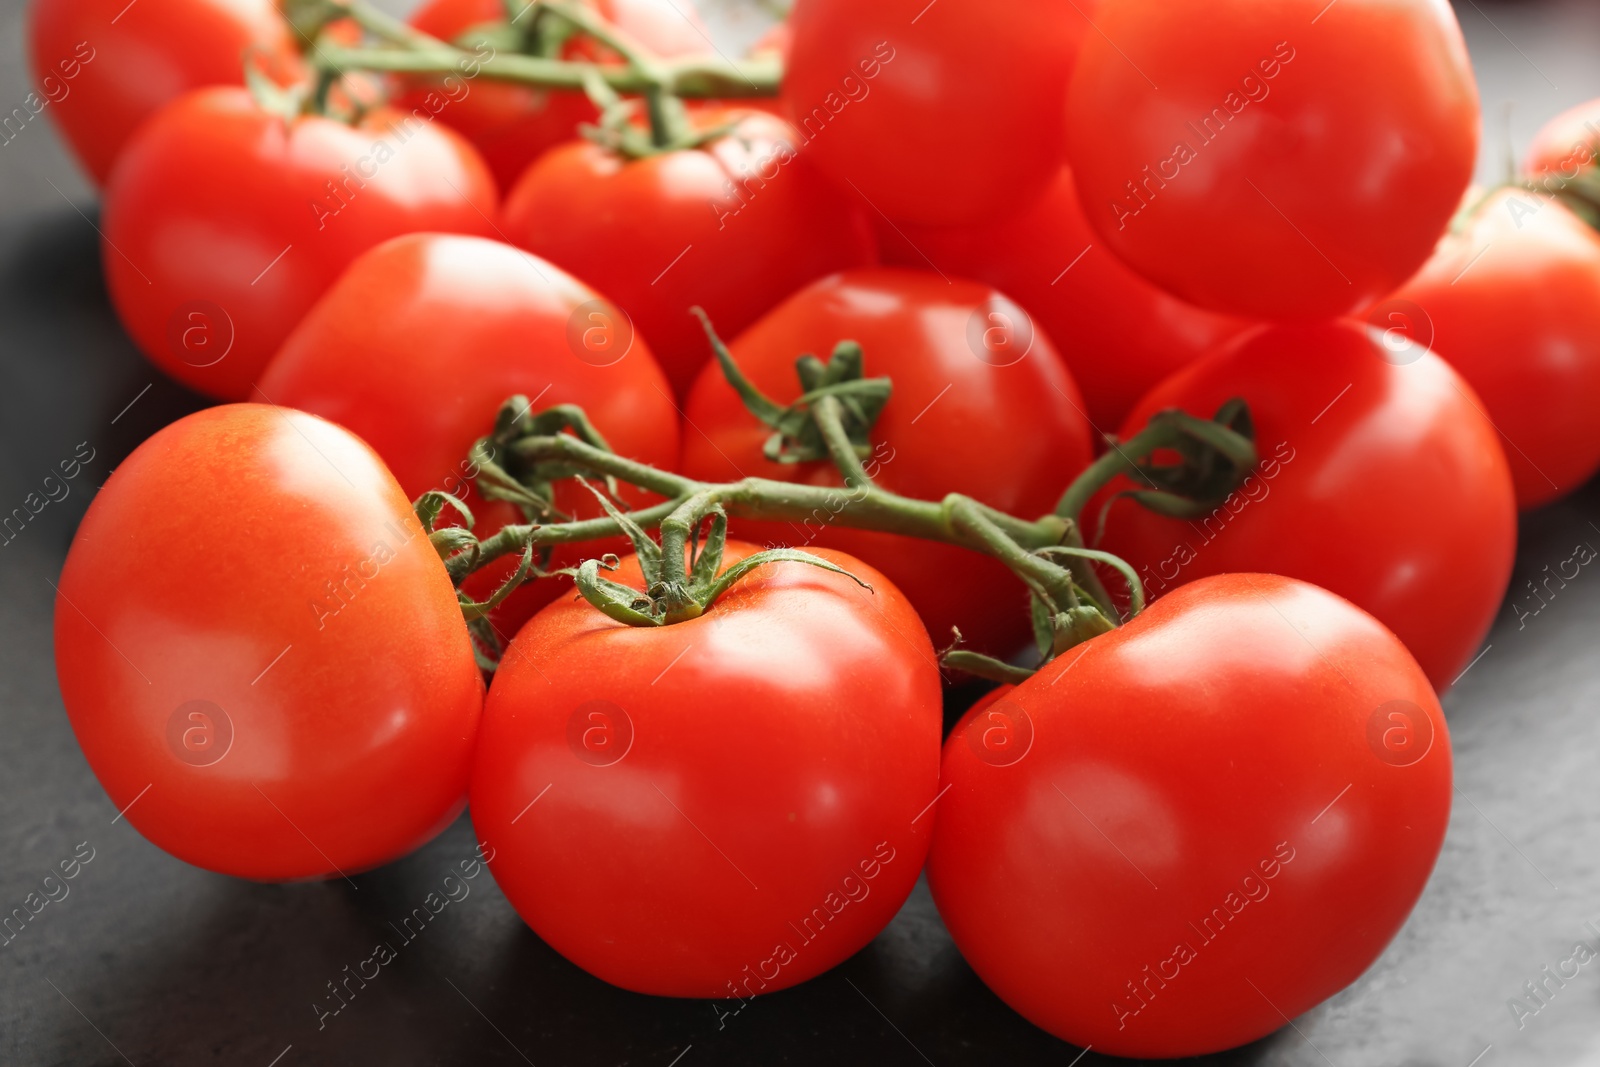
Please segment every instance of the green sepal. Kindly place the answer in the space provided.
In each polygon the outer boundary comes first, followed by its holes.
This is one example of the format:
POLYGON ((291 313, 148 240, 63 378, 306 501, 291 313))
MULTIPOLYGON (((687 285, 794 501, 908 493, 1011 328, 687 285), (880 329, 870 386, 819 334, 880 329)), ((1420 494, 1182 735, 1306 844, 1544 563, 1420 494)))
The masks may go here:
POLYGON ((1036 649, 1042 661, 1047 661, 1052 655, 1055 643, 1054 612, 1036 591, 1030 598, 1030 622, 1036 649))
POLYGON ((692 587, 704 587, 714 582, 721 565, 725 550, 728 519, 725 511, 719 503, 708 513, 711 520, 710 530, 703 545, 699 544, 698 538, 699 524, 695 527, 695 538, 691 545, 690 581, 692 587))
POLYGON ((589 490, 610 518, 618 524, 634 546, 647 587, 653 587, 660 583, 662 571, 662 554, 660 546, 636 521, 616 507, 606 495, 598 490, 586 479, 579 478, 579 483, 589 490))
MULTIPOLYGON (((601 576, 600 571, 606 560, 590 559, 578 566, 575 582, 578 591, 585 600, 612 619, 633 626, 655 626, 664 624, 664 617, 656 614, 654 602, 645 593, 601 576)), ((610 570, 616 566, 615 557, 610 555, 610 570)))
POLYGON ((1173 497, 1189 501, 1197 514, 1209 512, 1235 490, 1255 462, 1254 428, 1248 407, 1241 398, 1233 398, 1223 404, 1211 421, 1199 419, 1174 410, 1160 413, 1155 417, 1178 421, 1183 431, 1170 447, 1180 455, 1180 462, 1171 464, 1140 463, 1143 487, 1130 493, 1143 504, 1145 496, 1169 508, 1177 507, 1173 497))
POLYGON ((448 560, 460 553, 466 552, 470 558, 465 570, 470 571, 476 563, 481 545, 477 537, 470 531, 460 527, 446 527, 429 533, 428 538, 441 560, 448 560))
POLYGON ((776 562, 800 562, 849 577, 861 587, 871 592, 876 592, 871 585, 844 568, 816 555, 796 549, 779 548, 763 551, 741 559, 730 566, 708 586, 693 595, 703 608, 707 607, 748 573, 761 565, 776 562))
POLYGON ((523 584, 530 572, 536 570, 533 563, 534 553, 534 546, 531 537, 525 547, 517 568, 485 601, 477 602, 463 595, 457 595, 464 618, 469 622, 483 618, 523 584))
POLYGON ((1034 676, 1035 670, 1014 665, 984 654, 960 649, 950 649, 940 656, 941 664, 947 668, 1003 684, 1019 684, 1034 676))
POLYGON ((466 503, 459 497, 437 490, 430 490, 418 497, 413 503, 413 509, 426 533, 433 533, 440 515, 447 506, 457 511, 463 519, 467 530, 472 530, 475 525, 475 517, 466 503))
MULTIPOLYGON (((1117 571, 1126 584, 1130 594, 1129 618, 1136 616, 1143 610, 1146 602, 1143 584, 1133 567, 1121 558, 1107 552, 1070 545, 1058 545, 1036 549, 1035 554, 1043 557, 1062 556, 1103 564, 1117 571)), ((1100 605, 1106 612, 1114 611, 1114 605, 1100 605)))

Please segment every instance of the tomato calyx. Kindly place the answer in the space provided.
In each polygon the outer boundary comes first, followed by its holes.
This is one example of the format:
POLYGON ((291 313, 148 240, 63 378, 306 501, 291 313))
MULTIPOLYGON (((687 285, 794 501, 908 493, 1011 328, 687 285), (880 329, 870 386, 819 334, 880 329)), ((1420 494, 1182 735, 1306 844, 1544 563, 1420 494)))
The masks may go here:
POLYGON ((660 543, 585 480, 601 505, 633 543, 646 588, 642 591, 605 578, 600 571, 617 569, 620 560, 613 554, 583 562, 575 571, 577 590, 588 602, 609 617, 632 626, 668 625, 700 617, 713 603, 756 567, 772 562, 799 562, 848 576, 870 592, 873 586, 840 566, 808 552, 786 548, 770 549, 744 557, 723 571, 721 565, 726 546, 727 514, 713 491, 692 495, 660 523, 660 543))
POLYGON ((1127 498, 1158 514, 1181 519, 1199 518, 1213 511, 1237 488, 1257 463, 1253 424, 1247 403, 1237 396, 1224 403, 1209 421, 1173 408, 1156 413, 1142 431, 1123 442, 1107 436, 1108 449, 1076 479, 1059 500, 1054 514, 1077 521, 1092 497, 1119 475, 1142 485, 1113 495, 1101 507, 1096 528, 1096 543, 1104 528, 1106 514, 1116 502, 1127 498), (1176 452, 1177 462, 1157 462, 1156 455, 1176 452))
MULTIPOLYGON (((1600 231, 1600 163, 1592 163, 1577 168, 1575 174, 1547 171, 1541 176, 1510 182, 1492 189, 1466 213, 1473 213, 1495 193, 1508 186, 1560 203, 1593 229, 1600 231)), ((1524 204, 1525 214, 1532 214, 1537 208, 1524 204)))
MULTIPOLYGON (((532 413, 530 399, 517 394, 500 406, 493 432, 475 442, 469 453, 467 469, 484 499, 507 501, 517 507, 529 523, 566 521, 570 518, 553 504, 554 482, 583 474, 587 471, 556 461, 529 460, 519 455, 514 446, 522 438, 567 432, 596 448, 609 453, 612 448, 580 407, 566 403, 532 413)), ((605 478, 607 489, 614 495, 617 487, 613 478, 605 478)))
POLYGON ((864 350, 853 340, 840 340, 826 364, 809 352, 796 358, 796 369, 803 393, 786 407, 765 396, 740 369, 701 308, 690 309, 700 320, 721 370, 752 416, 775 431, 762 448, 766 459, 782 463, 801 463, 834 458, 817 413, 827 397, 834 402, 826 411, 835 411, 839 430, 858 459, 855 466, 872 455, 870 431, 892 394, 892 384, 887 377, 864 378, 864 350))

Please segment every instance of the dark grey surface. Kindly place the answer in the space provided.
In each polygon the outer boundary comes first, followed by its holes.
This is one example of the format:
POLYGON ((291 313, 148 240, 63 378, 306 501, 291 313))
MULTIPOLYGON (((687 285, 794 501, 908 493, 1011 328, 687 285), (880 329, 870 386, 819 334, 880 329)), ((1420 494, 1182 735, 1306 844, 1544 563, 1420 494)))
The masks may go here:
MULTIPOLYGON (((465 819, 417 855, 348 883, 262 887, 195 870, 153 848, 116 814, 79 753, 61 708, 51 658, 52 587, 77 520, 113 465, 150 432, 201 403, 149 369, 122 336, 100 285, 92 196, 42 123, 0 150, 0 513, 15 506, 84 441, 96 452, 64 500, 48 505, 0 554, 0 909, 9 913, 85 841, 94 857, 0 955, 0 1064, 518 1064, 905 1064, 1072 1063, 1078 1051, 1029 1026, 988 993, 959 958, 922 887, 887 931, 846 965, 797 989, 759 1000, 721 1025, 710 1003, 655 1000, 613 990, 564 962, 524 927, 485 875, 320 1031, 315 1010, 328 982, 369 953, 390 919, 415 907, 473 846, 465 819)), ((1506 1002, 1600 923, 1600 574, 1585 569, 1535 616, 1506 607, 1483 655, 1446 699, 1457 757, 1457 802, 1439 866, 1412 920, 1376 966, 1351 989, 1261 1043, 1207 1062, 1351 1067, 1600 1066, 1600 961, 1585 968, 1519 1029, 1506 1002)), ((1600 93, 1600 3, 1496 4, 1466 0, 1459 7, 1476 57, 1489 121, 1484 177, 1498 172, 1501 102, 1517 101, 1512 130, 1521 144, 1549 113, 1600 93)), ((1591 486, 1568 501, 1525 518, 1513 595, 1584 541, 1600 547, 1600 487, 1591 486)), ((1 16, 0 111, 26 92, 17 4, 8 0, 1 16)))

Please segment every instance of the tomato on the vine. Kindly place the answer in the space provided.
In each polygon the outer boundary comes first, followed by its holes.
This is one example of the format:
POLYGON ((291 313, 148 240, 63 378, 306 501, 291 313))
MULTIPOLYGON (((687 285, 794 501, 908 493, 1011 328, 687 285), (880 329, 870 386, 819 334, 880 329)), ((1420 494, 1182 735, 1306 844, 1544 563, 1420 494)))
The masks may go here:
MULTIPOLYGON (((555 90, 486 78, 468 79, 454 75, 441 79, 415 75, 406 82, 396 104, 406 107, 420 105, 430 92, 441 94, 446 102, 438 112, 440 120, 462 134, 480 150, 502 192, 509 190, 527 167, 544 152, 577 136, 579 124, 598 122, 599 112, 583 92, 555 90)), ((709 40, 689 0, 579 0, 618 29, 664 58, 710 50, 709 40)), ((471 40, 473 30, 497 30, 505 28, 507 8, 503 0, 427 0, 409 18, 412 26, 445 41, 471 40)), ((620 58, 587 36, 570 36, 559 45, 559 59, 615 64, 620 58)), ((540 31, 539 20, 561 26, 558 16, 529 3, 510 25, 536 36, 540 31)))
POLYGON ((1374 307, 1374 317, 1387 316, 1415 342, 1430 346, 1471 384, 1488 417, 1503 438, 1519 505, 1525 508, 1547 503, 1576 489, 1600 467, 1600 437, 1594 433, 1594 413, 1600 409, 1600 234, 1558 202, 1511 190, 1493 193, 1463 224, 1445 236, 1432 260, 1390 299, 1374 307))
MULTIPOLYGON (((734 359, 758 389, 781 404, 801 395, 793 361, 804 352, 827 356, 842 339, 861 343, 866 377, 889 376, 894 392, 870 432, 874 448, 863 464, 877 484, 898 493, 930 500, 961 492, 1009 513, 1031 518, 1050 511, 1059 495, 1092 456, 1081 395, 1047 336, 1005 295, 978 283, 898 268, 868 268, 827 277, 796 293, 729 345, 734 359)), ((734 520, 732 529, 747 539, 799 547, 824 545, 854 554, 885 573, 911 600, 937 643, 946 644, 955 626, 975 648, 1004 655, 1027 640, 1026 595, 1002 563, 951 545, 841 527, 826 513, 796 524, 734 520)), ((719 481, 754 476, 824 485, 844 484, 831 462, 778 463, 765 458, 762 447, 772 432, 749 413, 715 364, 705 369, 685 404, 684 469, 692 477, 719 481)))
POLYGON ((1064 168, 1034 207, 996 222, 965 227, 902 227, 898 243, 892 235, 883 241, 885 261, 920 269, 934 263, 938 270, 983 281, 1015 299, 1050 335, 1082 391, 1090 420, 1104 433, 1114 432, 1139 398, 1168 374, 1246 328, 1249 323, 1188 305, 1137 275, 1104 246, 1085 219, 1069 169, 1064 168))
POLYGON ((1178 589, 1121 628, 1071 649, 1027 681, 970 711, 946 742, 928 875, 935 902, 961 953, 990 988, 1024 1017, 1063 1039, 1113 1055, 1146 1058, 1198 1055, 1244 1044, 1277 1029, 1357 979, 1395 935, 1421 894, 1443 842, 1451 805, 1452 759, 1445 720, 1426 676, 1390 631, 1350 603, 1309 584, 1273 575, 1228 573, 1178 589))
MULTIPOLYGON (((678 460, 679 420, 664 377, 643 341, 628 334, 626 321, 609 302, 558 268, 502 243, 481 238, 438 234, 414 234, 392 239, 359 257, 296 327, 259 379, 258 396, 270 402, 313 412, 351 429, 378 452, 410 499, 434 489, 464 498, 477 518, 476 534, 486 538, 508 522, 524 522, 517 509, 504 501, 485 501, 475 491, 468 449, 492 429, 499 406, 513 395, 526 395, 534 412, 565 403, 581 406, 614 452, 667 469, 678 460)), ((508 636, 563 585, 553 579, 526 584, 498 608, 494 622, 508 636)), ((569 480, 556 484, 555 504, 570 515, 600 514, 594 497, 569 480)), ((482 600, 515 564, 509 557, 503 565, 472 576, 462 588, 482 600)), ((617 546, 559 549, 551 565, 561 567, 617 546)), ((637 505, 645 494, 623 487, 620 498, 637 505)))
POLYGON ((1461 30, 1447 1, 1327 0, 1122 0, 1107 5, 1084 45, 1067 98, 1068 151, 1088 218, 1108 246, 1146 277, 1197 305, 1259 318, 1312 320, 1353 312, 1394 290, 1425 261, 1471 179, 1478 142, 1478 96, 1461 30))
MULTIPOLYGON (((874 587, 801 563, 764 563, 695 619, 639 629, 611 619, 581 599, 563 599, 541 610, 513 640, 492 686, 470 789, 472 818, 498 885, 525 921, 552 947, 586 971, 625 989, 661 995, 742 1000, 814 977, 858 951, 891 920, 918 878, 926 852, 937 780, 941 708, 939 672, 932 648, 910 605, 881 574, 841 553, 815 551, 874 587)), ((638 587, 640 570, 631 556, 613 577, 638 587)), ((753 554, 755 546, 729 542, 727 564, 753 554)))
POLYGON ((1575 106, 1559 114, 1538 131, 1524 158, 1522 170, 1528 177, 1572 180, 1580 168, 1596 164, 1600 157, 1600 99, 1595 99, 1575 106))
POLYGON ((385 108, 370 110, 355 126, 321 116, 284 117, 262 108, 246 89, 210 88, 188 94, 157 112, 127 145, 105 193, 103 260, 112 300, 127 330, 148 358, 187 386, 224 399, 244 399, 266 361, 314 301, 358 254, 392 236, 420 230, 488 234, 496 203, 492 179, 472 147, 445 127, 385 108))
POLYGON ((795 130, 770 113, 708 108, 691 112, 690 123, 703 132, 728 124, 728 132, 697 148, 670 150, 632 160, 596 143, 578 140, 549 152, 528 170, 506 199, 503 227, 509 239, 566 269, 617 302, 650 345, 680 396, 711 357, 704 334, 688 309, 702 305, 725 336, 735 335, 797 288, 829 272, 871 262, 875 245, 865 218, 797 155, 795 130))
MULTIPOLYGON (((1137 432, 1155 412, 1172 407, 1206 418, 1235 396, 1249 403, 1260 463, 1214 512, 1188 520, 1166 517, 1125 498, 1110 503, 1102 547, 1135 566, 1152 598, 1203 576, 1240 572, 1270 572, 1313 582, 1352 601, 1396 632, 1441 692, 1467 666, 1493 620, 1508 584, 1516 541, 1515 497, 1500 439, 1471 388, 1443 359, 1398 334, 1382 335, 1364 324, 1345 321, 1312 326, 1260 328, 1180 370, 1145 397, 1125 424, 1123 437, 1137 432)), ((1092 503, 1081 518, 1092 536, 1102 504, 1113 494, 1146 488, 1137 478, 1118 478, 1092 503)))
POLYGON ((174 856, 210 870, 268 882, 346 876, 405 855, 444 828, 462 810, 484 688, 448 574, 399 487, 372 450, 349 432, 311 415, 263 405, 228 405, 197 412, 159 431, 122 462, 90 505, 61 574, 55 608, 56 665, 64 703, 85 757, 116 806, 145 837, 174 856))
POLYGON ((165 104, 190 90, 212 85, 243 85, 245 62, 256 64, 270 76, 286 82, 303 69, 293 34, 273 0, 111 0, 35 0, 29 13, 29 57, 38 85, 39 109, 55 122, 82 165, 96 183, 103 186, 125 142, 139 124, 165 104))
POLYGON ((896 221, 933 225, 973 223, 1019 211, 1044 191, 1063 162, 1061 104, 1081 42, 1093 34, 1089 19, 1099 5, 1089 0, 1064 5, 1050 0, 1013 0, 1001 6, 985 0, 878 0, 870 5, 843 0, 796 0, 789 19, 790 41, 782 93, 805 144, 804 152, 845 191, 896 221))

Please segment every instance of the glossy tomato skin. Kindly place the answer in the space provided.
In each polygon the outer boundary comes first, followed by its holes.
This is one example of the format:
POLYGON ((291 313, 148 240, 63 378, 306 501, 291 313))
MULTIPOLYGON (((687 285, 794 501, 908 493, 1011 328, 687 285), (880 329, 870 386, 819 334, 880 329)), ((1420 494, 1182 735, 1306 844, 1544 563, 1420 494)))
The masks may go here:
MULTIPOLYGON (((875 448, 865 464, 877 484, 907 496, 937 500, 961 492, 1016 516, 1044 515, 1090 458, 1090 434, 1077 388, 1043 330, 1025 331, 1026 317, 1008 297, 975 282, 897 268, 868 268, 827 277, 795 294, 731 343, 733 357, 759 389, 782 404, 795 400, 800 391, 793 360, 806 351, 826 357, 841 339, 862 344, 867 377, 889 376, 895 390, 871 433, 875 448), (1012 330, 1002 349, 984 345, 1012 330)), ((833 547, 857 556, 883 571, 910 598, 937 644, 947 644, 956 625, 973 648, 1006 655, 1027 640, 1026 594, 1005 566, 964 549, 895 535, 846 529, 821 515, 802 524, 733 521, 741 536, 771 544, 833 547)), ((700 479, 721 481, 753 476, 820 485, 844 484, 831 463, 780 464, 767 460, 761 450, 771 431, 750 416, 715 364, 704 369, 685 405, 684 472, 700 479)))
MULTIPOLYGON (((578 404, 617 453, 666 469, 677 466, 679 421, 664 377, 643 341, 610 329, 621 320, 613 307, 569 274, 509 245, 481 238, 441 234, 413 234, 392 239, 360 256, 292 332, 261 378, 257 393, 275 403, 319 414, 355 432, 379 453, 411 500, 434 488, 465 498, 475 513, 478 536, 487 538, 506 523, 524 521, 511 504, 484 501, 472 489, 469 447, 492 430, 499 407, 513 395, 525 395, 540 410, 560 404, 578 404)), ((527 584, 503 605, 495 620, 508 639, 534 610, 570 584, 553 578, 527 584)), ((557 505, 569 513, 599 514, 594 497, 570 481, 557 486, 557 505)), ((510 560, 470 578, 464 588, 482 599, 513 566, 510 560)), ((553 560, 559 568, 622 546, 584 545, 553 560)), ((644 494, 622 487, 624 498, 640 504, 644 494)))
POLYGON ((1425 261, 1470 181, 1477 148, 1478 97, 1460 28, 1446 0, 1345 0, 1322 13, 1326 0, 1288 0, 1267 5, 1248 0, 1127 0, 1106 6, 1097 33, 1087 37, 1067 100, 1067 146, 1088 218, 1109 248, 1147 277, 1192 303, 1234 314, 1280 320, 1326 319, 1360 309, 1396 288, 1425 261))
POLYGON ((1374 316, 1390 316, 1393 329, 1421 332, 1414 339, 1430 345, 1470 383, 1504 441, 1519 506, 1530 509, 1574 491, 1600 468, 1600 443, 1593 431, 1593 413, 1600 408, 1600 235, 1559 203, 1509 191, 1492 194, 1461 229, 1446 235, 1434 256, 1406 286, 1374 308, 1374 316))
POLYGON ((1063 161, 1060 103, 1097 3, 1056 4, 1047 0, 1013 0, 1001 10, 983 0, 884 0, 868 5, 839 0, 796 0, 788 20, 792 31, 782 94, 806 142, 804 152, 842 188, 896 221, 932 225, 970 224, 1019 211, 1045 190, 1063 161))
MULTIPOLYGON (((484 78, 455 76, 439 81, 417 78, 404 88, 398 102, 404 107, 427 106, 429 93, 435 94, 438 118, 474 143, 488 164, 501 191, 508 191, 526 168, 542 153, 577 136, 579 124, 598 122, 599 113, 583 92, 562 92, 484 78)), ((663 58, 711 50, 702 24, 689 0, 585 0, 585 5, 663 58)), ((428 0, 409 17, 413 27, 450 42, 476 27, 505 22, 506 8, 502 0, 428 0)), ((562 48, 561 57, 575 61, 618 62, 618 56, 582 37, 570 39, 562 48)))
MULTIPOLYGON (((1233 396, 1249 403, 1260 460, 1254 472, 1214 513, 1191 523, 1162 517, 1127 499, 1111 506, 1102 547, 1133 563, 1154 598, 1204 576, 1245 571, 1272 572, 1312 582, 1349 599, 1396 632, 1440 691, 1453 681, 1478 649, 1508 585, 1516 538, 1515 498, 1499 435, 1482 413, 1483 403, 1445 361, 1418 346, 1392 350, 1377 329, 1346 320, 1317 326, 1261 328, 1177 372, 1145 397, 1123 427, 1129 437, 1159 410, 1172 407, 1208 417, 1233 396)), ((1107 496, 1103 493, 1084 514, 1091 524, 1107 496)), ((1133 488, 1120 479, 1107 492, 1133 488)))
MULTIPOLYGON (((551 947, 593 975, 626 989, 658 995, 740 999, 785 988, 825 971, 861 948, 891 920, 917 880, 926 851, 938 774, 940 682, 931 644, 908 603, 881 574, 841 553, 816 552, 874 585, 870 593, 845 577, 796 562, 759 567, 696 620, 657 628, 628 628, 574 597, 545 607, 516 637, 492 686, 472 783, 471 814, 497 883, 523 918, 551 947)), ((618 580, 639 586, 638 567, 625 559, 618 580)), ((730 543, 727 563, 755 551, 755 546, 730 543)))
POLYGON ((549 152, 527 171, 506 200, 503 227, 510 240, 557 264, 607 295, 626 311, 659 360, 680 396, 712 354, 690 306, 703 306, 723 337, 732 337, 796 289, 829 272, 870 263, 876 251, 866 219, 794 153, 795 131, 776 116, 754 110, 695 111, 694 121, 705 128, 736 122, 735 132, 698 149, 674 151, 629 162, 599 145, 579 140, 549 152))
POLYGON ((1570 181, 1580 168, 1594 164, 1600 153, 1600 98, 1574 106, 1549 121, 1536 135, 1526 154, 1522 166, 1523 171, 1528 177, 1570 181))
POLYGON ((30 7, 29 55, 45 114, 55 122, 93 182, 103 186, 122 147, 137 126, 161 106, 190 90, 211 85, 243 85, 245 51, 269 75, 285 81, 302 68, 292 31, 271 0, 142 0, 132 7, 124 0, 37 0, 30 7))
POLYGON ((267 882, 336 877, 386 863, 422 845, 460 814, 484 692, 450 581, 400 490, 377 456, 350 433, 312 416, 262 405, 230 405, 199 411, 161 430, 120 465, 89 508, 61 575, 55 613, 56 664, 65 707, 85 756, 114 804, 147 839, 183 861, 218 872, 267 882))
POLYGON ((905 242, 883 241, 885 261, 924 270, 930 261, 941 271, 986 282, 1016 300, 1052 338, 1081 389, 1090 421, 1102 433, 1113 433, 1140 397, 1165 376, 1251 325, 1248 321, 1203 310, 1178 300, 1131 270, 1106 248, 1083 215, 1069 169, 1063 168, 1038 202, 1021 213, 991 223, 962 227, 901 227, 905 242))
POLYGON ((358 254, 390 237, 423 229, 486 234, 496 206, 491 177, 471 146, 443 126, 382 108, 369 112, 357 128, 322 117, 301 117, 291 124, 262 110, 244 89, 212 88, 191 93, 160 110, 128 145, 106 191, 102 257, 113 302, 132 339, 157 366, 190 387, 224 399, 244 399, 266 361, 310 306, 358 254))
POLYGON ((1269 1033, 1357 979, 1398 931, 1423 889, 1443 842, 1451 804, 1451 754, 1445 720, 1426 677, 1396 638, 1377 621, 1340 598, 1302 582, 1270 575, 1230 574, 1185 585, 1124 627, 1071 650, 1031 679, 963 719, 947 741, 928 877, 936 904, 961 953, 990 988, 1027 1019, 1065 1040, 1113 1055, 1148 1058, 1196 1055, 1241 1045, 1269 1033))

